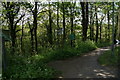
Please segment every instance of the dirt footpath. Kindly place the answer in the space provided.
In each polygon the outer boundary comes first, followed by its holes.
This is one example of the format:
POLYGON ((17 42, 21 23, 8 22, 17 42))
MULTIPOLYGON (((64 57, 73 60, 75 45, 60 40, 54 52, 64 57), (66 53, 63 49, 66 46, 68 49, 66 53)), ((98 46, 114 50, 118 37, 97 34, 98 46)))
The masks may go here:
POLYGON ((48 65, 56 69, 57 70, 61 71, 63 74, 58 77, 63 78, 110 78, 114 77, 112 78, 116 77, 114 78, 118 77, 117 74, 118 73, 117 69, 110 68, 103 66, 100 65, 97 60, 99 55, 103 53, 103 51, 109 50, 111 48, 107 47, 103 47, 105 48, 100 48, 93 51, 81 57, 77 57, 76 59, 76 57, 65 60, 56 61, 48 63, 48 65))

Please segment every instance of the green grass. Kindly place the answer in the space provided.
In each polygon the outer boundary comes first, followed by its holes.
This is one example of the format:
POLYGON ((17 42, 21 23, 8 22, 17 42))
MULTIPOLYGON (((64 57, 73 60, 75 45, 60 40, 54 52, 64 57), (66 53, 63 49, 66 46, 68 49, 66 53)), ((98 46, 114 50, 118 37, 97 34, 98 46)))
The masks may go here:
POLYGON ((98 60, 100 64, 106 66, 110 66, 117 67, 118 65, 118 60, 120 57, 119 55, 120 51, 120 47, 116 47, 115 50, 115 52, 113 56, 111 50, 105 52, 100 56, 98 60))

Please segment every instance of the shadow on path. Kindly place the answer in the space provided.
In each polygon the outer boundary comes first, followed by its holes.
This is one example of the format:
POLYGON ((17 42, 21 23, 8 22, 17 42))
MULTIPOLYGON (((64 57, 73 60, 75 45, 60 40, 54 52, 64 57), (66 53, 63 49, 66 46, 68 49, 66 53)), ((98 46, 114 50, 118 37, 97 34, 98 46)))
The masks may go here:
POLYGON ((99 48, 82 56, 83 57, 72 58, 65 60, 55 61, 48 63, 48 65, 56 69, 57 70, 61 71, 63 74, 58 77, 60 78, 115 78, 119 77, 117 75, 117 69, 107 68, 109 67, 102 66, 97 62, 98 56, 104 52, 105 51, 110 50, 110 47, 106 47, 102 48, 99 48))

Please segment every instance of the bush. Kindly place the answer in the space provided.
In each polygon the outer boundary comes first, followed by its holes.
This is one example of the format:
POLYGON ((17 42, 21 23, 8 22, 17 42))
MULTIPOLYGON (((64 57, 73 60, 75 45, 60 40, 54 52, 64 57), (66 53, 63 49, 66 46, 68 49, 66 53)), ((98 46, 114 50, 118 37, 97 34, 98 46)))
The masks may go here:
POLYGON ((78 45, 76 46, 77 50, 79 50, 83 53, 84 53, 88 52, 97 48, 94 42, 88 40, 88 41, 83 42, 81 41, 82 42, 77 42, 78 45))
POLYGON ((58 60, 65 59, 76 56, 80 56, 87 52, 88 52, 97 48, 93 42, 92 41, 88 41, 82 42, 82 41, 76 44, 79 44, 75 46, 77 47, 70 47, 66 46, 68 47, 65 46, 64 48, 60 48, 49 52, 47 52, 43 54, 44 58, 43 62, 44 61, 49 62, 47 61, 58 60))
POLYGON ((111 45, 113 43, 109 42, 99 42, 95 44, 96 46, 100 48, 101 47, 106 47, 111 45))
POLYGON ((53 69, 49 67, 44 63, 40 61, 40 62, 32 58, 30 58, 26 59, 25 57, 21 56, 15 56, 11 57, 11 56, 7 59, 9 59, 8 62, 9 60, 8 64, 7 69, 4 73, 3 71, 3 78, 8 78, 6 79, 15 78, 52 78, 56 76, 56 70, 53 69), (31 60, 32 59, 34 60, 31 60))

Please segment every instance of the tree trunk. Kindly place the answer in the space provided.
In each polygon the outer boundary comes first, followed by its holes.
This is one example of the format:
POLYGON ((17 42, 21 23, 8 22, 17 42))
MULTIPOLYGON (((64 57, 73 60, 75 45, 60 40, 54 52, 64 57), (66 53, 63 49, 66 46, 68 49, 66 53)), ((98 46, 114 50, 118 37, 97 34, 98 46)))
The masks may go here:
POLYGON ((65 24, 65 13, 64 2, 62 2, 63 8, 63 47, 65 42, 66 37, 66 33, 65 24))
MULTIPOLYGON (((57 30, 59 29, 59 2, 57 2, 57 27, 58 29, 57 30)), ((57 46, 58 45, 59 47, 59 36, 57 31, 57 46)))
POLYGON ((98 18, 97 11, 97 7, 95 5, 95 10, 96 14, 95 12, 96 20, 96 37, 95 41, 98 42, 98 36, 99 32, 97 31, 99 31, 98 18))
POLYGON ((95 39, 94 32, 94 21, 93 19, 91 30, 91 35, 93 42, 95 40, 94 37, 95 39))
POLYGON ((57 26, 59 29, 59 2, 57 2, 57 26))
MULTIPOLYGON (((118 13, 119 11, 118 18, 118 40, 120 40, 120 6, 119 4, 119 8, 118 13)), ((120 5, 120 2, 119 3, 120 5)))
POLYGON ((90 31, 90 40, 92 40, 92 30, 93 24, 92 26, 93 17, 92 10, 92 6, 91 6, 90 19, 90 27, 89 25, 90 31))
POLYGON ((116 16, 116 21, 115 25, 116 23, 115 27, 114 38, 116 41, 117 37, 117 33, 118 27, 117 29, 118 25, 118 16, 116 16))
POLYGON ((109 9, 107 13, 108 25, 108 40, 110 40, 110 20, 109 11, 109 9))
POLYGON ((86 41, 87 37, 88 22, 89 21, 88 18, 88 2, 84 3, 86 2, 79 2, 81 3, 82 11, 82 33, 83 37, 82 40, 85 41, 86 41))
POLYGON ((100 22, 100 41, 101 43, 102 35, 102 23, 104 18, 103 16, 100 22))
POLYGON ((28 20, 29 29, 30 29, 31 41, 31 55, 33 55, 34 51, 34 34, 33 33, 34 27, 31 28, 31 26, 28 20))
POLYGON ((24 31, 24 27, 23 22, 24 24, 24 18, 22 21, 22 30, 21 41, 21 52, 25 52, 23 50, 23 41, 24 31))
POLYGON ((37 2, 35 2, 35 7, 33 15, 34 17, 33 25, 34 29, 35 42, 35 50, 37 54, 38 50, 37 51, 38 47, 37 36, 37 2))
MULTIPOLYGON (((75 34, 73 32, 73 15, 74 17, 73 13, 73 9, 72 6, 70 10, 71 14, 70 18, 71 24, 71 35, 75 34)), ((73 47, 73 40, 71 40, 71 47, 73 47)))
POLYGON ((51 12, 50 5, 50 1, 49 4, 49 23, 48 32, 49 30, 48 35, 49 42, 52 46, 53 43, 52 32, 52 23, 51 12))
POLYGON ((14 19, 13 18, 9 18, 10 22, 10 27, 11 29, 10 30, 12 42, 12 49, 11 53, 14 54, 15 50, 15 46, 16 34, 15 29, 13 23, 14 23, 14 19))

